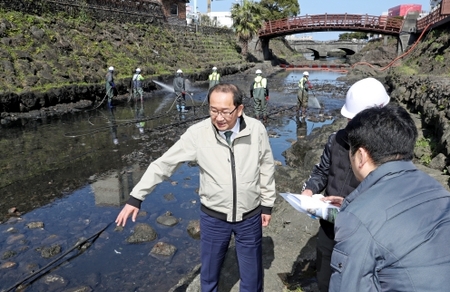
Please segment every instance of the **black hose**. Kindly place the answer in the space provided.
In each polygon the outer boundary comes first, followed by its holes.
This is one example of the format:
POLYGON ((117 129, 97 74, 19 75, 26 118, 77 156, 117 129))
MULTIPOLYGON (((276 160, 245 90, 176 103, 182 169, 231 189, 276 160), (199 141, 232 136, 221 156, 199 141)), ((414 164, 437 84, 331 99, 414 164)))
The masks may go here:
POLYGON ((11 291, 16 288, 20 285, 24 283, 31 278, 35 277, 33 276, 39 276, 37 277, 31 281, 28 282, 31 283, 38 278, 44 275, 44 274, 49 271, 47 269, 53 265, 55 263, 60 260, 75 249, 79 248, 84 244, 90 240, 91 240, 91 238, 93 243, 103 231, 110 226, 113 222, 108 223, 106 226, 96 233, 90 237, 86 239, 81 239, 71 248, 57 258, 38 270, 26 277, 7 289, 2 291, 7 292, 11 291))
MULTIPOLYGON (((65 137, 72 138, 88 135, 94 134, 100 132, 105 131, 111 128, 111 125, 108 125, 104 126, 98 127, 92 130, 77 132, 69 132, 64 134, 65 137)), ((136 123, 136 122, 140 122, 160 119, 165 117, 169 117, 172 116, 167 114, 162 114, 160 115, 143 117, 138 119, 132 119, 123 121, 125 122, 120 123, 116 123, 116 126, 124 126, 136 123)), ((163 126, 153 128, 153 130, 155 130, 178 125, 183 124, 187 122, 194 121, 208 117, 208 115, 204 115, 206 116, 201 116, 193 119, 189 119, 182 122, 179 122, 167 124, 163 126)))

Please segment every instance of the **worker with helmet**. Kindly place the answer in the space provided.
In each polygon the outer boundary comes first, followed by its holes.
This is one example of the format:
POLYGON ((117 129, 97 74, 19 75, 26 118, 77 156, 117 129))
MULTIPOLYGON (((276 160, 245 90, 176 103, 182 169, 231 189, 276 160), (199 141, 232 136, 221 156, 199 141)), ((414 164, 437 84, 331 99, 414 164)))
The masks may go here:
MULTIPOLYGON (((342 129, 330 135, 321 156, 319 163, 315 165, 309 178, 303 185, 302 195, 312 196, 314 194, 324 193, 328 200, 334 202, 341 202, 360 184, 353 173, 349 157, 349 147, 346 129, 342 129)), ((373 78, 365 78, 353 84, 348 90, 345 103, 341 110, 341 114, 349 120, 364 109, 376 106, 384 106, 388 104, 390 99, 382 83, 373 78)), ((329 290, 329 283, 331 275, 331 256, 335 242, 334 241, 334 223, 321 219, 316 248, 317 255, 316 260, 318 286, 320 291, 324 292, 329 290)))
POLYGON ((106 95, 108 98, 108 105, 111 109, 112 105, 112 101, 114 94, 115 83, 114 82, 114 68, 115 67, 111 66, 108 68, 108 72, 107 72, 105 77, 106 81, 106 95))
POLYGON ((213 87, 215 85, 220 83, 220 73, 217 72, 217 67, 213 67, 212 69, 212 73, 210 74, 208 80, 209 78, 209 89, 213 87))
POLYGON ((176 72, 176 76, 173 81, 173 86, 175 94, 176 92, 177 110, 182 113, 187 112, 186 107, 185 109, 186 104, 185 99, 185 81, 182 70, 178 69, 176 72))
POLYGON ((141 69, 139 68, 137 68, 132 78, 132 88, 135 101, 137 101, 138 96, 139 97, 141 101, 142 103, 143 101, 143 95, 142 80, 144 80, 143 76, 141 74, 141 69))
POLYGON ((312 87, 311 83, 309 81, 309 73, 310 72, 306 71, 303 73, 303 77, 299 80, 298 84, 297 103, 297 107, 296 111, 302 110, 301 111, 302 116, 306 116, 306 111, 308 104, 308 96, 309 98, 308 91, 313 88, 312 87))
POLYGON ((258 120, 262 117, 264 122, 267 122, 267 102, 269 98, 269 92, 268 88, 267 79, 262 76, 262 71, 258 68, 255 73, 257 75, 254 80, 251 86, 250 91, 250 96, 254 99, 255 115, 258 120))

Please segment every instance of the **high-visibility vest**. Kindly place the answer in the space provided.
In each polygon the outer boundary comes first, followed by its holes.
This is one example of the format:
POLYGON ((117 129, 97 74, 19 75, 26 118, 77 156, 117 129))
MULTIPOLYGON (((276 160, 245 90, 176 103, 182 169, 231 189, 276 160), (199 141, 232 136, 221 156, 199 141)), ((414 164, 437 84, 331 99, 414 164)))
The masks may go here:
POLYGON ((137 73, 136 72, 133 76, 132 81, 133 79, 133 88, 138 88, 142 87, 142 80, 144 79, 141 74, 137 73))
POLYGON ((216 72, 213 72, 213 73, 209 75, 209 80, 212 81, 219 81, 220 77, 220 74, 216 72))
POLYGON ((255 80, 254 85, 254 89, 259 88, 266 88, 267 86, 267 79, 262 77, 263 76, 257 76, 256 78, 255 76, 254 82, 255 80))
POLYGON ((302 77, 299 82, 298 85, 299 89, 303 89, 302 90, 304 89, 306 84, 307 84, 308 80, 306 77, 302 77))

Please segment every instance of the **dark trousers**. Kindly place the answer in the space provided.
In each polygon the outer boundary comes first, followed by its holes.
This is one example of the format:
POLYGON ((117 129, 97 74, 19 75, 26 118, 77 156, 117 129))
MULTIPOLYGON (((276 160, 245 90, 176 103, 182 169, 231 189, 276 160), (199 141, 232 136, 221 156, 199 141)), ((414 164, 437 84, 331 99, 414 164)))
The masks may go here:
POLYGON ((331 257, 335 242, 326 235, 322 227, 320 227, 317 240, 317 249, 316 247, 317 255, 316 261, 317 271, 317 277, 318 285, 320 292, 328 292, 329 288, 329 284, 332 273, 330 263, 331 265, 331 257))
POLYGON ((186 104, 185 94, 184 94, 180 92, 181 93, 176 93, 177 95, 176 99, 177 101, 177 106, 180 107, 184 107, 186 104))
POLYGON ((267 116, 267 102, 264 96, 259 97, 255 95, 253 98, 254 100, 255 115, 258 120, 262 116, 263 118, 267 116))
POLYGON ((200 219, 201 241, 201 292, 218 291, 218 285, 220 272, 228 247, 232 234, 234 234, 237 257, 240 274, 240 292, 253 292, 262 291, 263 281, 262 252, 262 223, 261 215, 258 214, 240 222, 232 223, 217 219, 201 212, 200 219))

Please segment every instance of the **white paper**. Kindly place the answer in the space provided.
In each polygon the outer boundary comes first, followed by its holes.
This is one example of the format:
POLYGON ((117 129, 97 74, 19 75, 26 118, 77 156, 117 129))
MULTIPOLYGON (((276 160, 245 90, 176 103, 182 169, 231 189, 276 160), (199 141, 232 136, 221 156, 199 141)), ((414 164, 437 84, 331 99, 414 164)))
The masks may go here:
POLYGON ((287 193, 280 193, 281 196, 292 206, 297 210, 308 215, 312 218, 316 219, 320 218, 334 223, 335 217, 339 211, 339 208, 327 202, 321 200, 324 196, 320 194, 316 194, 311 197, 309 196, 297 194, 287 193))

